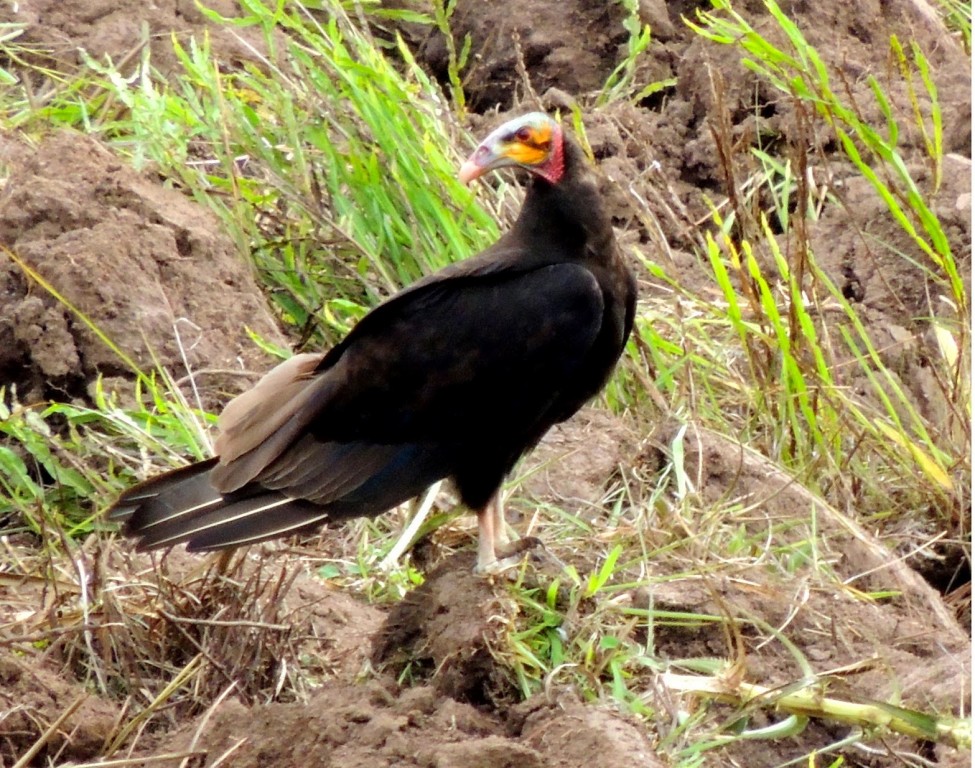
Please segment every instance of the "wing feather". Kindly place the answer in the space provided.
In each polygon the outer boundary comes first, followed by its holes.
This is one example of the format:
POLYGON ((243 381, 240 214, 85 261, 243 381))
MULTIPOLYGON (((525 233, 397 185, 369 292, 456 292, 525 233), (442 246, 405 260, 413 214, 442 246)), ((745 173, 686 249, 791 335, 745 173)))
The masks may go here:
POLYGON ((291 418, 295 410, 295 401, 306 387, 323 355, 306 353, 296 355, 281 363, 268 372, 254 387, 240 394, 227 404, 218 419, 219 434, 215 446, 215 451, 225 462, 229 462, 259 446, 291 418))
POLYGON ((602 324, 603 298, 594 274, 581 265, 563 263, 516 269, 485 260, 487 266, 450 270, 401 293, 365 317, 340 345, 325 355, 300 355, 276 367, 251 390, 232 401, 219 420, 218 458, 145 483, 122 497, 112 516, 127 519, 129 532, 141 536, 139 547, 145 549, 186 541, 192 549, 211 549, 266 539, 322 524, 327 519, 377 514, 418 494, 434 482, 477 464, 484 450, 495 455, 486 485, 499 482, 518 456, 556 420, 561 394, 584 368, 602 324))

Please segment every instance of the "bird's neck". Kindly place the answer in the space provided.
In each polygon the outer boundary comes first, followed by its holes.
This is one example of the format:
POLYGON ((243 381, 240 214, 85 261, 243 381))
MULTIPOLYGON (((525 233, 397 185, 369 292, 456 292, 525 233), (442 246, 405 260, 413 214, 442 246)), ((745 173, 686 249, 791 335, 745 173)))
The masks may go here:
POLYGON ((540 248, 531 247, 534 252, 557 250, 562 258, 570 257, 587 258, 587 252, 602 253, 605 242, 613 237, 611 223, 605 209, 594 178, 580 149, 566 140, 565 171, 559 183, 554 185, 542 178, 535 177, 530 181, 521 213, 513 228, 523 242, 532 245, 537 243, 540 248))

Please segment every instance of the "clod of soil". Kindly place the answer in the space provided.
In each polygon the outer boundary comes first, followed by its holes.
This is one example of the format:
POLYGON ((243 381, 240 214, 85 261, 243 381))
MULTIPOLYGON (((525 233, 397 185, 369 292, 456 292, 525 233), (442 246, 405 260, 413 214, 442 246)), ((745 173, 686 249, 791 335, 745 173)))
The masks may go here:
POLYGON ((407 595, 390 613, 374 644, 373 661, 375 665, 389 665, 399 675, 405 671, 415 679, 429 678, 438 692, 461 701, 497 706, 514 700, 514 691, 511 683, 497 666, 492 655, 504 630, 503 623, 512 611, 488 581, 473 574, 475 560, 472 553, 464 552, 447 559, 432 571, 421 586, 407 595))
POLYGON ((583 705, 570 698, 555 705, 534 699, 509 721, 440 694, 428 685, 401 690, 388 678, 361 685, 327 683, 306 705, 276 704, 248 709, 237 702, 227 701, 210 714, 207 729, 198 734, 198 723, 189 723, 157 747, 152 754, 198 751, 207 755, 204 765, 212 765, 218 755, 228 754, 237 768, 263 768, 269 765, 329 765, 362 768, 544 768, 555 765, 571 768, 588 768, 595 765, 638 765, 648 768, 661 766, 647 739, 634 724, 610 711, 583 705))
MULTIPOLYGON (((280 345, 285 342, 250 271, 214 216, 182 195, 138 174, 95 140, 66 130, 44 139, 35 150, 8 143, 0 148, 12 167, 0 201, 0 240, 145 371, 151 370, 157 360, 178 379, 187 373, 183 358, 195 372, 206 406, 213 408, 247 384, 249 372, 267 367, 266 356, 246 337, 247 328, 280 345)), ((128 365, 96 336, 78 314, 26 278, 21 268, 6 257, 0 260, 0 338, 12 340, 0 346, 0 382, 16 385, 21 400, 42 400, 56 393, 61 398, 84 397, 98 375, 133 377, 128 365)))
POLYGON ((525 714, 526 718, 520 729, 521 737, 526 744, 555 759, 545 765, 557 765, 561 768, 591 768, 595 766, 631 765, 646 768, 657 768, 665 765, 654 752, 644 733, 632 722, 615 712, 601 707, 584 705, 569 693, 550 701, 542 696, 535 696, 519 707, 519 714, 525 714))

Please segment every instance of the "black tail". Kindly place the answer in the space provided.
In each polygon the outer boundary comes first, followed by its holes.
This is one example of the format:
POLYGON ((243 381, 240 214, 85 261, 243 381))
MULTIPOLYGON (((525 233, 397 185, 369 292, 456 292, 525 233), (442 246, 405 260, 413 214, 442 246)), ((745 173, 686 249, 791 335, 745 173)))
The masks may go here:
POLYGON ((109 518, 124 521, 124 534, 137 538, 137 548, 142 551, 185 543, 190 551, 213 550, 257 542, 320 526, 329 516, 325 508, 307 501, 289 498, 280 492, 256 487, 225 495, 219 493, 210 482, 210 472, 219 459, 213 458, 151 478, 126 491, 109 511, 109 518))

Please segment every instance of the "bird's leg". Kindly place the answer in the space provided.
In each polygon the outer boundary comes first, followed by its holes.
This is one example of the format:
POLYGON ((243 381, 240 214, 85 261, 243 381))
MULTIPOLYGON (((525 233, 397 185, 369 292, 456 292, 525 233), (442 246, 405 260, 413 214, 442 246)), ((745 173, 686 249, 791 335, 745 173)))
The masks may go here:
POLYGON ((491 501, 482 509, 477 511, 478 525, 478 555, 475 573, 479 575, 488 575, 501 571, 495 552, 495 525, 496 519, 491 501))
POLYGON ((488 505, 493 516, 493 521, 495 539, 495 543, 503 548, 507 547, 511 541, 508 530, 505 518, 502 495, 502 491, 500 489, 492 498, 488 505))
POLYGON ((485 507, 477 512, 479 526, 478 557, 475 573, 479 575, 490 575, 499 573, 517 564, 525 551, 540 545, 539 540, 533 537, 511 540, 507 531, 501 494, 498 490, 485 507))

